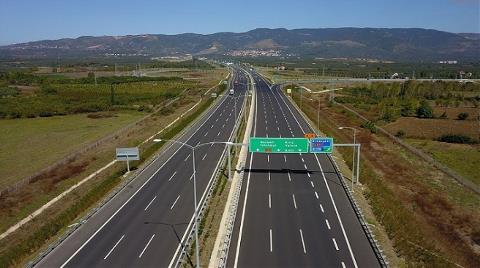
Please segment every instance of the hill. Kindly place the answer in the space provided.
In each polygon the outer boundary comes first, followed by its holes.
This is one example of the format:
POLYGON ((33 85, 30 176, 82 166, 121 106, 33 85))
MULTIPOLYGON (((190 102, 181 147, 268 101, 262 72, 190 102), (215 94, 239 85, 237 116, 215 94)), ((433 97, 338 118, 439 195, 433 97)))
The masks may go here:
POLYGON ((173 35, 153 34, 117 36, 83 36, 75 39, 69 38, 54 40, 45 40, 4 46, 0 46, 0 59, 18 59, 72 57, 90 57, 120 55, 166 56, 190 54, 195 55, 231 55, 235 52, 250 51, 274 51, 281 55, 291 55, 307 57, 340 58, 370 58, 399 61, 426 61, 455 60, 467 62, 480 62, 480 40, 477 34, 458 34, 434 30, 414 28, 330 28, 308 29, 271 29, 261 28, 242 33, 223 32, 205 35, 190 33, 173 35))

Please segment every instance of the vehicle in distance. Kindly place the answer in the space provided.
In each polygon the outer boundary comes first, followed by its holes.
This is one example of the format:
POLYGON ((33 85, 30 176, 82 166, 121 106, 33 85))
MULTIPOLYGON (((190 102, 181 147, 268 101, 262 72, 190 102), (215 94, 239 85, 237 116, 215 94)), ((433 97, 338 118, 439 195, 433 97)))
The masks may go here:
POLYGON ((230 89, 229 92, 230 95, 233 95, 234 93, 234 89, 230 89))

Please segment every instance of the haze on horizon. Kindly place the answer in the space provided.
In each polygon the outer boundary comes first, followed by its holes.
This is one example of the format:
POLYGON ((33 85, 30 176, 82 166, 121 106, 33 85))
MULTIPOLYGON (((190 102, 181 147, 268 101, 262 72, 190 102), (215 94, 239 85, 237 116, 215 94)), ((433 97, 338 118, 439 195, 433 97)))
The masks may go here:
POLYGON ((139 34, 174 34, 190 32, 204 34, 218 32, 242 32, 258 28, 285 28, 289 29, 302 28, 368 27, 389 28, 426 28, 458 33, 463 32, 480 33, 480 0, 425 0, 420 2, 409 0, 385 3, 381 0, 369 0, 361 1, 342 0, 333 2, 322 0, 308 0, 297 3, 284 0, 270 1, 237 1, 226 4, 222 1, 216 0, 205 2, 186 0, 164 2, 141 0, 132 5, 130 1, 121 0, 117 1, 112 0, 98 1, 89 0, 76 2, 55 0, 41 1, 25 0, 3 2, 0 13, 0 45, 49 39, 74 38, 87 35, 91 36, 139 34))

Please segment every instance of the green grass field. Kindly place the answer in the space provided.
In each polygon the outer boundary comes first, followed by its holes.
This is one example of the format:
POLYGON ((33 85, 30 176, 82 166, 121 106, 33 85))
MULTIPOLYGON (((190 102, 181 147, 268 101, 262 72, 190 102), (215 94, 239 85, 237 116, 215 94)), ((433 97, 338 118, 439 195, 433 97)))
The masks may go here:
POLYGON ((436 160, 447 166, 478 185, 480 185, 480 174, 478 171, 480 160, 480 148, 477 146, 462 144, 453 144, 429 140, 407 139, 408 142, 416 147, 421 149, 431 155, 436 160))
POLYGON ((2 143, 0 157, 0 189, 39 170, 57 161, 66 155, 80 149, 84 146, 136 120, 145 115, 145 113, 129 111, 130 112, 119 112, 113 117, 93 119, 88 118, 86 114, 82 114, 41 118, 7 120, 0 120, 0 145, 2 143))

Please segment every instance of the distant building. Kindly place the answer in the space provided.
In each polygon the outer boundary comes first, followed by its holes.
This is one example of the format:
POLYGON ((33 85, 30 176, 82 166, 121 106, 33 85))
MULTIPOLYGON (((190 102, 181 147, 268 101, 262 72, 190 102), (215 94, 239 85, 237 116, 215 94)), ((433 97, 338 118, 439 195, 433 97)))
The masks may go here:
POLYGON ((456 64, 459 62, 456 60, 443 60, 445 61, 440 61, 437 63, 444 64, 456 64))

